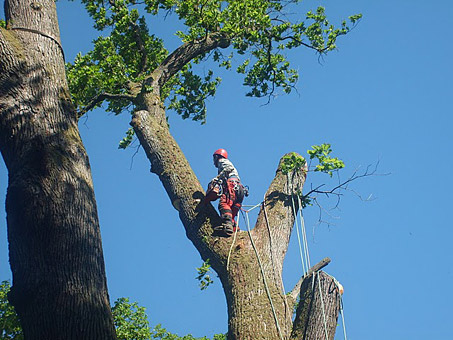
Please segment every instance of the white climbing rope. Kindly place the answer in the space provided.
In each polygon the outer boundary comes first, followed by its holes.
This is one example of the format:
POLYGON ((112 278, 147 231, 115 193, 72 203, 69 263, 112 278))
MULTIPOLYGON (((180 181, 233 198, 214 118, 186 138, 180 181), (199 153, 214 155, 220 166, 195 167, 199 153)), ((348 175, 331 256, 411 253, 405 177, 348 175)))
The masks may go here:
POLYGON ((295 223, 297 234, 299 246, 299 250, 302 264, 303 275, 305 275, 311 267, 307 238, 306 236, 305 225, 303 217, 302 208, 300 198, 298 195, 299 212, 300 224, 300 232, 299 229, 299 224, 297 218, 297 212, 295 206, 294 197, 292 194, 291 199, 292 203, 292 207, 295 219, 295 223), (300 234, 302 234, 302 246, 301 243, 301 239, 300 234))
POLYGON ((292 203, 293 211, 295 218, 296 229, 298 242, 299 247, 300 259, 301 259, 303 275, 305 275, 305 272, 306 274, 308 270, 306 267, 304 258, 303 254, 305 253, 302 250, 300 234, 299 228, 297 220, 295 207, 294 203, 294 199, 292 197, 292 203))
POLYGON ((301 227, 303 238, 304 250, 306 258, 308 265, 308 269, 311 268, 310 257, 309 253, 308 244, 307 238, 305 225, 303 216, 302 203, 299 195, 298 194, 299 214, 299 215, 301 227))
POLYGON ((340 313, 342 317, 342 321, 343 329, 344 339, 347 340, 346 328, 345 324, 344 313, 343 306, 343 302, 341 294, 340 295, 340 313))
POLYGON ((321 281, 319 276, 319 272, 317 272, 313 275, 317 275, 318 280, 318 284, 320 296, 322 309, 323 320, 324 324, 324 328, 326 340, 328 340, 328 336, 327 323, 326 319, 324 303, 323 298, 321 285, 321 281))

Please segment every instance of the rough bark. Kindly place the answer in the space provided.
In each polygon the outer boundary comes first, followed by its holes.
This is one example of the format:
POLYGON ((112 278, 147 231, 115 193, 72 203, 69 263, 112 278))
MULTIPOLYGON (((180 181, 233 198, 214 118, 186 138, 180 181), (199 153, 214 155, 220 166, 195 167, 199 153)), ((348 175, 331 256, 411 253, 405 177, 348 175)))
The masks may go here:
POLYGON ((8 187, 6 205, 10 262, 13 278, 13 284, 9 298, 18 313, 26 339, 66 339, 115 339, 115 332, 109 304, 97 211, 88 158, 78 132, 76 112, 71 103, 65 75, 63 51, 59 41, 59 32, 54 1, 6 0, 5 7, 8 30, 0 29, 0 147, 8 172, 8 187))
POLYGON ((300 299, 290 339, 293 340, 319 340, 321 339, 330 340, 334 339, 340 307, 340 293, 334 279, 322 271, 318 271, 304 278, 301 285, 300 292, 300 299))

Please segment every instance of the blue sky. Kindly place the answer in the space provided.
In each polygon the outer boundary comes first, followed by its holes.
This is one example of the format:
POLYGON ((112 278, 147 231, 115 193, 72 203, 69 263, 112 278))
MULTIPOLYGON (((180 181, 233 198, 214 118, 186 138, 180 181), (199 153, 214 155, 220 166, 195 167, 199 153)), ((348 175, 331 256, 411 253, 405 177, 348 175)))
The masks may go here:
MULTIPOLYGON (((298 92, 276 98, 267 106, 264 101, 246 98, 241 78, 233 74, 226 74, 215 98, 209 101, 207 125, 184 121, 170 112, 171 130, 200 180, 205 185, 216 173, 211 156, 215 149, 222 147, 227 149, 243 180, 252 190, 246 204, 259 204, 273 176, 280 157, 291 150, 303 154, 314 144, 331 143, 335 154, 346 162, 343 180, 356 169, 380 161, 378 172, 392 175, 370 177, 354 183, 353 190, 364 197, 373 196, 373 200, 364 203, 353 191, 342 197, 339 209, 332 211, 331 225, 318 224, 319 208, 306 208, 305 215, 312 263, 328 256, 333 260, 325 270, 345 286, 344 303, 348 340, 453 339, 449 318, 453 299, 448 290, 453 278, 451 246, 453 224, 449 213, 452 205, 452 110, 450 102, 453 94, 453 51, 450 34, 453 15, 453 3, 448 0, 350 1, 307 1, 302 3, 303 9, 325 4, 328 15, 339 20, 351 14, 362 13, 364 17, 356 29, 338 41, 338 49, 321 60, 310 50, 301 49, 289 56, 300 73, 298 92)), ((117 150, 117 144, 128 128, 129 119, 126 115, 115 117, 97 109, 80 120, 80 129, 91 163, 98 205, 111 301, 126 296, 146 307, 152 325, 160 323, 169 330, 181 335, 210 336, 227 330, 226 302, 218 279, 207 291, 200 291, 194 276, 202 261, 190 242, 157 177, 149 172, 150 166, 141 149, 117 150)), ((58 6, 62 39, 67 60, 71 61, 78 52, 87 52, 97 33, 91 29, 91 21, 76 2, 59 1, 58 6)), ((298 247, 293 236, 284 271, 286 289, 291 289, 301 275, 298 247)), ((9 279, 11 275, 8 263, 5 216, 2 208, 0 219, 0 279, 9 279)), ((163 37, 171 34, 172 22, 159 21, 150 26, 163 37)), ((0 169, 1 200, 6 192, 7 175, 3 163, 0 169)), ((312 175, 306 185, 321 183, 327 179, 312 175)), ((168 49, 177 46, 178 39, 170 36, 168 49)), ((336 339, 344 338, 339 326, 336 339)), ((326 209, 334 202, 324 201, 326 209)))

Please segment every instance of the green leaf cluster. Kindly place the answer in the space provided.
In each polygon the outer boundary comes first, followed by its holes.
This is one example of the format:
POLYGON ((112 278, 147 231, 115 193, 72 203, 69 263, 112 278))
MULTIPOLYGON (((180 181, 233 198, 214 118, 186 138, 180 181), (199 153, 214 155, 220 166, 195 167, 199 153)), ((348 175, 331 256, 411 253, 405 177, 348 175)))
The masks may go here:
MULTIPOLYGON (((196 338, 189 334, 181 337, 175 334, 169 332, 164 328, 161 327, 161 325, 157 325, 153 330, 152 335, 153 339, 164 340, 209 340, 209 338, 205 337, 200 338, 196 338)), ((212 340, 225 340, 227 339, 226 334, 215 334, 212 340)))
POLYGON ((211 279, 211 277, 209 273, 211 269, 211 267, 209 263, 209 259, 204 262, 203 263, 201 267, 197 268, 197 272, 198 274, 196 278, 199 282, 199 286, 201 290, 203 290, 207 289, 209 285, 210 285, 215 282, 211 279))
POLYGON ((118 149, 125 149, 132 143, 135 133, 133 129, 134 128, 129 128, 126 133, 126 135, 119 143, 118 149))
MULTIPOLYGON (((325 52, 330 51, 336 48, 336 41, 339 36, 347 34, 350 30, 350 28, 347 24, 346 20, 342 20, 341 26, 337 28, 329 22, 325 13, 325 7, 319 6, 315 12, 309 11, 307 14, 306 18, 312 20, 312 23, 306 28, 305 33, 312 46, 319 51, 325 52)), ((353 26, 362 18, 362 14, 351 15, 348 19, 353 26)))
MULTIPOLYGON (((95 39, 93 50, 85 55, 79 54, 73 64, 66 65, 70 89, 75 103, 82 112, 92 99, 103 93, 119 95, 145 93, 157 90, 149 86, 154 73, 169 54, 164 45, 164 41, 149 32, 146 20, 151 17, 176 15, 179 21, 184 24, 184 29, 174 33, 181 39, 181 43, 202 44, 209 38, 224 39, 226 43, 212 51, 202 50, 188 58, 176 56, 182 60, 176 73, 164 84, 160 84, 159 94, 169 109, 176 111, 183 119, 190 119, 204 123, 206 119, 206 100, 215 94, 221 80, 211 71, 194 70, 193 66, 211 59, 221 67, 234 70, 245 77, 243 83, 248 89, 246 96, 257 97, 272 96, 279 90, 290 93, 298 80, 298 74, 286 57, 286 51, 303 46, 324 54, 336 47, 337 38, 349 32, 350 28, 345 19, 338 28, 329 22, 323 7, 308 12, 303 20, 294 14, 299 0, 280 1, 276 0, 145 0, 141 2, 134 0, 83 0, 88 12, 93 19, 95 28, 108 34, 95 39)), ((134 109, 137 104, 128 99, 110 96, 107 110, 117 114, 128 109, 134 109)), ((349 22, 353 27, 360 20, 361 14, 349 16, 349 22)))
MULTIPOLYGON (((79 53, 73 63, 67 63, 67 75, 71 94, 78 108, 82 109, 96 96, 103 93, 116 94, 130 94, 133 90, 130 85, 135 83, 142 84, 146 76, 159 65, 168 54, 162 40, 149 33, 145 18, 139 15, 138 9, 128 7, 134 1, 115 0, 108 10, 103 6, 103 2, 95 1, 83 1, 89 13, 95 20, 95 28, 104 31, 108 26, 111 30, 109 36, 101 36, 93 41, 93 50, 84 55, 79 53)), ((118 114, 129 107, 131 101, 123 99, 111 99, 106 110, 118 114)))
POLYGON ((1 28, 5 28, 6 30, 6 24, 5 20, 1 19, 0 20, 0 26, 1 28))
MULTIPOLYGON (((119 298, 113 303, 112 312, 118 340, 149 340, 153 339, 170 340, 210 340, 206 337, 196 338, 189 334, 181 337, 169 332, 160 325, 157 325, 153 330, 149 326, 149 322, 144 307, 139 306, 137 302, 132 302, 127 298, 119 298)), ((7 295, 10 290, 10 284, 7 280, 0 283, 0 338, 3 340, 23 340, 24 338, 21 326, 17 315, 12 305, 8 303, 7 295)), ((213 340, 226 340, 226 334, 218 334, 213 336, 213 340)))
POLYGON ((10 284, 7 280, 0 283, 0 338, 4 340, 22 340, 24 339, 21 326, 17 315, 13 306, 8 302, 7 295, 10 289, 10 284))
POLYGON ((145 308, 140 306, 135 302, 130 302, 128 298, 120 298, 113 303, 112 312, 118 340, 146 340, 151 338, 151 331, 149 327, 149 323, 145 312, 145 308))
POLYGON ((194 121, 200 121, 203 125, 206 121, 207 108, 205 103, 207 98, 215 95, 217 88, 221 81, 219 77, 213 79, 213 71, 209 70, 207 74, 203 77, 200 76, 194 73, 189 64, 184 70, 178 73, 178 74, 173 80, 171 84, 173 87, 170 93, 168 108, 176 111, 184 119, 190 118, 194 121))
POLYGON ((320 164, 316 165, 315 171, 319 171, 321 172, 328 173, 332 178, 333 171, 341 169, 345 167, 345 165, 343 161, 337 158, 333 158, 329 156, 332 151, 330 144, 323 144, 317 145, 312 146, 312 150, 308 150, 307 152, 309 155, 310 159, 316 158, 320 164))
POLYGON ((306 164, 306 160, 300 155, 294 152, 292 152, 282 157, 281 169, 284 174, 287 174, 294 171, 299 171, 303 170, 306 164))

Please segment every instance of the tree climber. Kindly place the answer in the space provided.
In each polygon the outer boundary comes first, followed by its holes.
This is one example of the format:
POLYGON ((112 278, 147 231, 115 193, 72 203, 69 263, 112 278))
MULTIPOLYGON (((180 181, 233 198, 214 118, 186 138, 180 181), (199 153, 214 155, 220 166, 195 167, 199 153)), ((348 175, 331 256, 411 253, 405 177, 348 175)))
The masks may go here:
POLYGON ((243 198, 247 191, 241 183, 239 175, 237 170, 228 158, 228 152, 224 149, 217 149, 213 155, 213 160, 214 164, 218 169, 218 174, 210 183, 206 197, 207 202, 215 200, 220 196, 219 206, 218 206, 222 221, 222 225, 214 227, 214 232, 227 236, 231 236, 237 227, 235 219, 242 205, 243 198))

